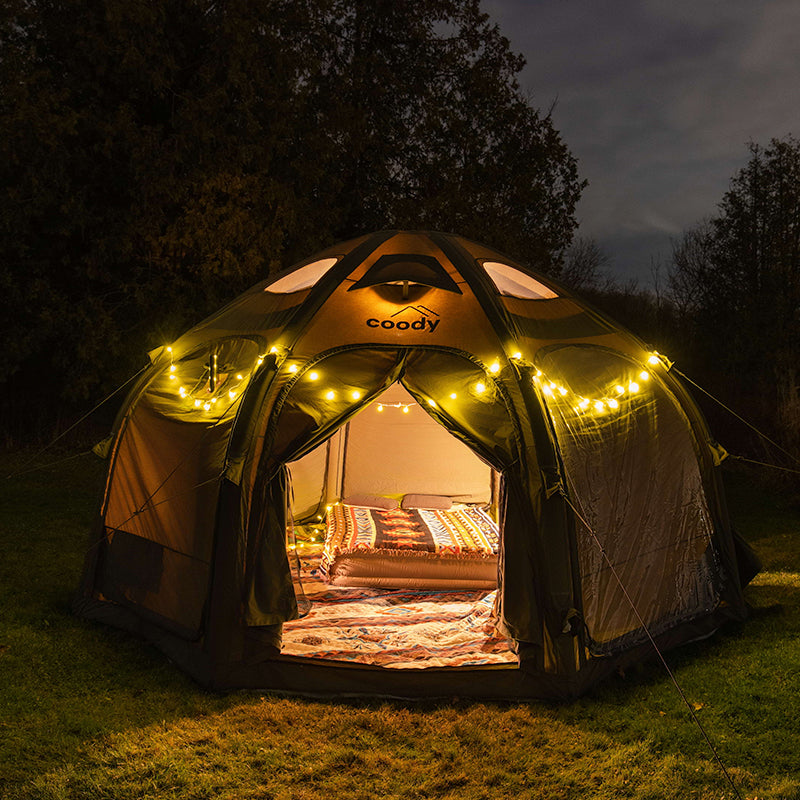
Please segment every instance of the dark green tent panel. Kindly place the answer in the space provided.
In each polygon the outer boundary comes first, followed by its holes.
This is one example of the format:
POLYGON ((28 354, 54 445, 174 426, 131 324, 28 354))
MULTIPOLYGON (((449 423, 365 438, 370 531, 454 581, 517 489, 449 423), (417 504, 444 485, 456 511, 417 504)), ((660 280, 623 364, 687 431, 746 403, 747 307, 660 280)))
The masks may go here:
POLYGON ((727 620, 745 618, 742 584, 754 569, 733 538, 720 486, 717 450, 696 407, 665 358, 561 288, 490 248, 444 233, 383 231, 329 248, 250 290, 174 342, 151 354, 152 365, 126 401, 114 430, 106 487, 76 604, 77 613, 146 635, 198 680, 213 687, 248 687, 317 694, 399 696, 564 697, 578 695, 617 667, 652 653, 651 636, 665 648, 710 634, 727 620), (398 669, 282 654, 282 629, 300 613, 286 545, 293 515, 313 518, 358 489, 388 495, 399 488, 494 504, 500 538, 496 579, 496 625, 514 643, 514 663, 472 667, 398 669), (415 413, 394 426, 364 414, 383 404, 415 413))

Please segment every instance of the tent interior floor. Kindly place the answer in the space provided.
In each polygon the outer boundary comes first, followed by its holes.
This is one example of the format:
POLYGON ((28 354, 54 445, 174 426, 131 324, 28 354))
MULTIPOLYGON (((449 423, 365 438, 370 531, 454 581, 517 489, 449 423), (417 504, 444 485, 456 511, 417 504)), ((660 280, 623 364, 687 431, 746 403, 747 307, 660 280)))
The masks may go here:
POLYGON ((496 591, 474 590, 388 589, 331 585, 326 583, 319 569, 323 546, 315 529, 298 528, 296 548, 291 558, 297 595, 301 601, 304 595, 310 602, 310 611, 299 619, 284 624, 282 654, 374 665, 397 669, 505 664, 517 664, 517 657, 511 648, 511 642, 496 631, 493 610, 496 591), (300 569, 300 581, 296 579, 298 562, 300 569))

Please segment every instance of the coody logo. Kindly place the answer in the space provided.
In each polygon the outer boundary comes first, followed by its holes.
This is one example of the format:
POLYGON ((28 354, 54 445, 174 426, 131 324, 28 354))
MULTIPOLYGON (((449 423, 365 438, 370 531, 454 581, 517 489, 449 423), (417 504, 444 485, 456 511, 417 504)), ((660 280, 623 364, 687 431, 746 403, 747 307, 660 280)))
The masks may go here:
POLYGON ((371 318, 366 321, 367 326, 373 328, 394 329, 399 331, 412 330, 433 333, 441 321, 438 314, 425 306, 419 305, 415 306, 407 306, 386 319, 380 320, 376 318, 371 318), (412 320, 407 317, 412 316, 406 312, 410 312, 416 317, 412 320), (407 318, 395 319, 405 314, 407 318))

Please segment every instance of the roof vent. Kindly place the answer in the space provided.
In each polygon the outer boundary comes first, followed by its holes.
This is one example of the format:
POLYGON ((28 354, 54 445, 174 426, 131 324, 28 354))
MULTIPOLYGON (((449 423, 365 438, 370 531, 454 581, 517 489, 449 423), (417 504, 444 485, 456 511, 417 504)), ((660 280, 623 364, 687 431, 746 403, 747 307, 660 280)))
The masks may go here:
POLYGON ((431 256, 415 254, 388 254, 380 257, 348 291, 369 287, 389 284, 398 285, 418 285, 441 289, 461 294, 461 290, 437 259, 431 256))

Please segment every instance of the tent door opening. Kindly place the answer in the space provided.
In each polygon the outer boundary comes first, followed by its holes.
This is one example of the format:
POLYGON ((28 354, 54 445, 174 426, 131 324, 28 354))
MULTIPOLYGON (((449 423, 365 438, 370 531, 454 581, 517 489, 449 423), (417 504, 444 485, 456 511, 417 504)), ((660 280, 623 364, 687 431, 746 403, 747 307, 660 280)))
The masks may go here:
POLYGON ((289 465, 295 535, 290 537, 291 557, 302 566, 302 590, 311 601, 311 614, 284 625, 283 653, 398 667, 517 663, 506 639, 495 636, 493 624, 500 539, 493 504, 500 476, 467 446, 429 416, 402 384, 396 382, 316 449, 289 465))

